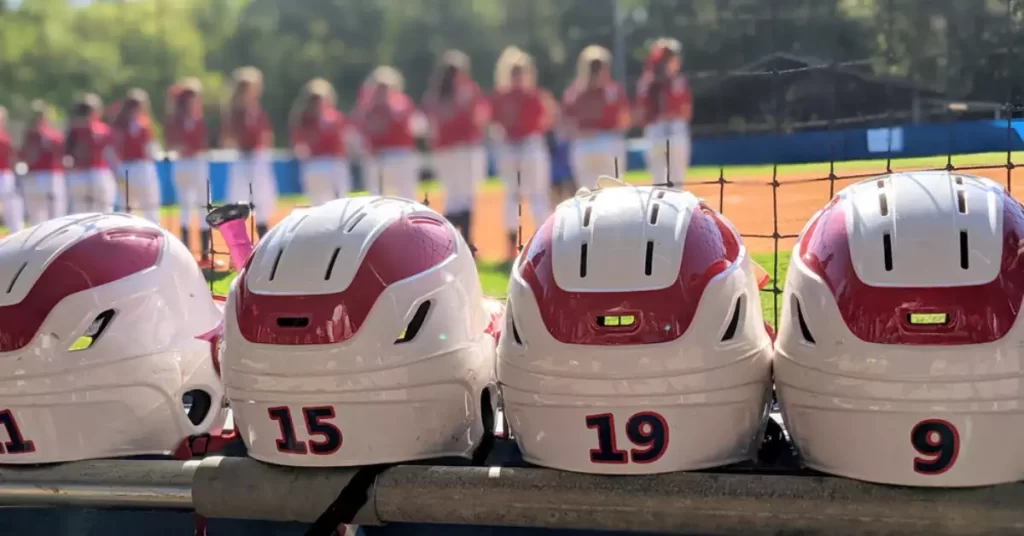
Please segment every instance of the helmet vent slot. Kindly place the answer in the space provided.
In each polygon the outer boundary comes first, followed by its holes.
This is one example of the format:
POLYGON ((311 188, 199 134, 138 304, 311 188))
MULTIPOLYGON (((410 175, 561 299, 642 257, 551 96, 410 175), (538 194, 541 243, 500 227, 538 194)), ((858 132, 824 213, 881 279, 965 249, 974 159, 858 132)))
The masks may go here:
POLYGON ((304 316, 298 317, 283 317, 277 317, 276 322, 279 327, 286 328, 293 328, 295 329, 308 327, 310 320, 309 318, 304 316))
POLYGON ((961 185, 963 184, 963 177, 958 175, 956 176, 955 176, 954 180, 956 184, 961 185))
POLYGON ((7 294, 11 293, 17 281, 27 266, 28 262, 24 262, 20 267, 10 282, 6 292, 7 294))
POLYGON ((516 323, 514 317, 513 317, 511 321, 512 333, 515 343, 520 346, 524 346, 523 345, 521 338, 517 329, 516 323))
POLYGON ((653 265, 654 241, 648 241, 646 247, 645 270, 645 275, 650 276, 652 275, 653 265))
POLYGON ((881 216, 887 216, 889 212, 887 198, 884 192, 879 194, 879 208, 881 216))
POLYGON ((269 276, 269 280, 272 281, 275 279, 276 274, 284 249, 278 251, 276 256, 269 276))
POLYGON ((658 199, 662 199, 665 197, 665 193, 666 193, 663 189, 656 194, 656 198, 658 199))
POLYGON ((799 300, 793 299, 796 307, 797 318, 802 337, 807 343, 815 344, 816 342, 809 329, 805 320, 799 300))
POLYGON ((968 234, 966 230, 961 230, 959 239, 960 247, 960 267, 965 270, 969 269, 969 253, 968 234))
POLYGON ((397 344, 409 342, 414 339, 424 324, 432 303, 428 300, 420 304, 407 327, 401 332, 395 342, 397 344))
POLYGON ((98 314, 83 334, 72 342, 67 351, 77 351, 87 349, 94 345, 100 336, 108 327, 115 314, 114 309, 109 309, 98 314))
POLYGON ((657 223, 660 207, 659 203, 653 203, 652 206, 650 218, 650 225, 654 225, 657 223))
POLYGON ((361 212, 357 215, 356 215, 352 222, 348 227, 345 232, 350 234, 354 229, 366 216, 366 212, 361 212))
POLYGON ((958 209, 959 213, 963 214, 967 214, 966 198, 964 190, 957 190, 957 197, 958 209))
POLYGON ((584 243, 581 246, 580 264, 579 271, 579 275, 581 278, 585 278, 587 273, 587 266, 588 244, 584 243))
POLYGON ((330 259, 325 273, 324 280, 326 281, 330 279, 332 275, 333 269, 340 252, 340 246, 334 250, 332 255, 330 259))
POLYGON ((583 227, 588 227, 590 224, 592 212, 592 206, 589 205, 585 208, 583 222, 583 227))
POLYGON ((887 233, 883 235, 884 262, 884 266, 886 271, 893 271, 892 246, 891 234, 887 233))
POLYGON ((733 339, 739 327, 740 320, 743 307, 743 296, 740 296, 736 301, 733 311, 733 314, 729 324, 720 342, 726 342, 733 339))

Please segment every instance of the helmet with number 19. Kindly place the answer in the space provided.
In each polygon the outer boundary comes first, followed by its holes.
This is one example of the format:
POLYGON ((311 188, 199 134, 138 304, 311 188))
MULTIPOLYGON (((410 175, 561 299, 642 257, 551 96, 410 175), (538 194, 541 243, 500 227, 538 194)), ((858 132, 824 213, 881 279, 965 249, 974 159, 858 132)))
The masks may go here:
POLYGON ((204 434, 220 421, 223 394, 214 356, 223 318, 191 253, 178 239, 146 220, 125 214, 82 214, 51 220, 0 239, 0 305, 0 463, 33 464, 140 455, 172 454, 188 436, 204 434))
POLYGON ((496 330, 501 313, 500 304, 485 303, 473 256, 461 236, 441 215, 418 203, 403 199, 371 196, 336 200, 290 214, 262 238, 230 290, 227 308, 223 362, 225 384, 237 425, 252 457, 270 463, 294 466, 353 466, 447 457, 470 457, 493 425, 496 330))
POLYGON ((752 458, 760 444, 771 398, 771 341, 763 326, 756 273, 737 232, 725 219, 689 192, 657 187, 632 187, 603 176, 596 191, 581 190, 575 197, 559 205, 554 215, 542 224, 513 267, 498 357, 498 377, 507 419, 526 461, 558 469, 590 473, 649 474, 720 466, 752 458))
POLYGON ((1024 413, 1024 386, 1022 382, 1024 329, 1019 313, 1024 302, 1024 265, 1021 254, 1024 237, 1024 208, 999 185, 987 179, 942 171, 903 173, 867 180, 845 189, 811 219, 801 234, 788 271, 776 350, 775 375, 780 404, 788 430, 804 462, 814 469, 862 480, 901 485, 948 487, 977 486, 1020 480, 1024 475, 1024 413))

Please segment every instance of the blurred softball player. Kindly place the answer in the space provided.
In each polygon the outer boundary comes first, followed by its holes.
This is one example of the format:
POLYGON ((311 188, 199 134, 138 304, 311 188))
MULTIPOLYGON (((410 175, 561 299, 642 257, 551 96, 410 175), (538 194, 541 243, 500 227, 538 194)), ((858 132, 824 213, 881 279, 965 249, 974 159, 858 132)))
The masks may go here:
POLYGON ((510 249, 510 259, 516 256, 518 219, 517 211, 520 195, 529 204, 533 219, 538 224, 546 220, 551 212, 550 190, 551 186, 550 157, 544 134, 553 124, 557 111, 557 104, 549 91, 536 87, 536 70, 531 56, 517 47, 507 47, 497 61, 495 72, 495 90, 491 99, 493 119, 500 142, 497 149, 498 172, 505 185, 506 198, 504 218, 510 249))
POLYGON ((193 214, 198 215, 200 234, 200 264, 206 267, 209 263, 212 234, 205 217, 208 198, 209 163, 203 156, 208 147, 203 106, 201 82, 192 76, 182 80, 169 89, 166 108, 165 137, 169 149, 178 154, 173 169, 173 178, 180 211, 180 235, 183 242, 189 244, 189 232, 193 214))
POLYGON ((222 122, 221 146, 239 149, 239 159, 230 166, 228 182, 228 200, 233 201, 251 201, 259 237, 267 234, 269 221, 277 205, 277 185, 268 153, 274 142, 274 136, 268 116, 262 109, 260 102, 263 86, 263 73, 254 67, 244 67, 236 70, 233 75, 234 84, 225 118, 222 122))
POLYGON ((364 160, 362 171, 363 183, 373 196, 388 193, 415 201, 420 171, 420 158, 416 148, 415 123, 418 113, 413 102, 404 92, 404 81, 402 75, 392 67, 380 66, 373 71, 362 87, 351 117, 358 129, 371 156, 364 160))
POLYGON ((652 180, 656 183, 664 183, 668 177, 676 184, 683 183, 690 162, 691 152, 690 124, 693 112, 692 95, 685 76, 680 72, 682 61, 682 45, 675 39, 663 38, 655 42, 645 63, 643 73, 638 82, 636 116, 645 129, 645 137, 649 144, 647 163, 652 180))
POLYGON ((16 179, 14 173, 14 168, 17 158, 13 143, 5 127, 7 115, 6 107, 0 106, 0 204, 2 208, 5 223, 10 233, 16 232, 24 228, 24 207, 22 199, 17 190, 16 179))
POLYGON ((159 147, 154 137, 152 121, 150 117, 150 102, 148 94, 143 89, 135 88, 129 90, 117 113, 112 125, 114 150, 111 158, 117 171, 118 185, 118 193, 121 197, 126 211, 140 210, 144 218, 159 224, 161 199, 160 185, 155 162, 159 152, 159 147))
POLYGON ((562 111, 572 141, 570 158, 577 187, 594 188, 600 175, 614 176, 625 172, 626 158, 626 143, 624 132, 631 125, 631 113, 627 96, 623 88, 611 78, 611 53, 602 46, 591 45, 583 49, 578 58, 576 80, 564 91, 562 111))
POLYGON ((348 161, 345 154, 346 118, 336 107, 336 93, 331 83, 322 78, 315 78, 306 84, 296 99, 291 112, 290 123, 291 138, 293 151, 301 166, 301 177, 303 190, 311 205, 316 206, 340 197, 346 197, 351 189, 351 175, 348 161))
POLYGON ((445 187, 445 214, 448 220, 460 230, 465 240, 471 244, 472 209, 476 187, 485 180, 487 173, 486 153, 483 144, 483 132, 489 117, 489 106, 478 85, 470 77, 470 62, 468 56, 456 49, 444 53, 434 74, 422 105, 428 120, 434 172, 445 187))
POLYGON ((117 184, 113 173, 107 160, 112 146, 112 130, 99 118, 104 105, 96 94, 85 94, 75 105, 72 111, 71 123, 65 141, 66 153, 72 157, 72 165, 67 174, 67 182, 71 214, 91 212, 107 213, 113 211, 117 193, 117 184))
POLYGON ((66 187, 63 162, 64 152, 64 135, 49 123, 50 109, 48 105, 39 99, 31 103, 31 112, 28 129, 25 133, 19 155, 28 168, 28 172, 22 183, 22 188, 29 224, 33 225, 64 215, 67 209, 66 187))

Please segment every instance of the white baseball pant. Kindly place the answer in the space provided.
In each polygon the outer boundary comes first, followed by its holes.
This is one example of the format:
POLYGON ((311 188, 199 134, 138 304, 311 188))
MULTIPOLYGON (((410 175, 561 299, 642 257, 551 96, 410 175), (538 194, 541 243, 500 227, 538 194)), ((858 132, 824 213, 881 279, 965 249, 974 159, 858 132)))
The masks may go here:
POLYGON ((136 160, 138 161, 123 162, 118 169, 118 192, 125 212, 140 211, 145 218, 155 223, 160 224, 160 184, 155 162, 147 160, 136 160))
POLYGON ((691 152, 691 142, 689 126, 687 122, 679 120, 666 120, 649 125, 645 130, 645 137, 650 145, 647 152, 647 166, 653 183, 664 183, 669 176, 667 171, 671 171, 671 181, 677 185, 681 185, 685 180, 686 173, 690 164, 691 152))
POLYGON ((112 172, 106 168, 100 169, 78 170, 68 171, 66 175, 70 206, 70 213, 75 214, 93 212, 106 213, 113 212, 117 193, 117 183, 112 172))
POLYGON ((23 200, 19 194, 17 188, 15 174, 11 171, 0 171, 0 206, 2 206, 4 221, 10 234, 24 229, 25 209, 23 200))
POLYGON ((321 205, 335 199, 347 197, 351 189, 351 175, 348 160, 341 157, 311 157, 301 163, 301 177, 303 190, 311 206, 321 205))
POLYGON ((570 156, 574 179, 576 187, 596 188, 598 176, 605 175, 615 177, 624 177, 626 172, 626 143, 622 134, 617 132, 601 132, 586 138, 573 140, 570 149, 570 156))
POLYGON ((34 225, 59 217, 64 216, 67 212, 67 199, 65 178, 63 172, 57 171, 36 171, 26 175, 23 185, 24 200, 29 224, 34 225))
POLYGON ((524 202, 529 204, 535 226, 540 226, 552 212, 550 192, 551 186, 551 170, 550 155, 543 135, 537 134, 515 143, 503 143, 497 148, 498 172, 505 186, 506 198, 504 220, 506 229, 511 233, 518 229, 518 206, 521 195, 524 202))
POLYGON ((206 214, 209 171, 209 164, 206 160, 198 158, 190 158, 173 162, 173 176, 180 213, 181 226, 186 229, 192 220, 192 214, 197 213, 199 220, 200 229, 205 230, 209 228, 205 218, 206 214))
POLYGON ((239 159, 230 166, 228 185, 228 202, 243 202, 250 201, 254 204, 253 212, 256 225, 268 225, 277 205, 278 191, 275 177, 270 159, 265 151, 257 151, 246 155, 242 154, 239 159))
POLYGON ((417 190, 420 173, 420 160, 418 151, 414 149, 393 149, 380 151, 371 158, 365 159, 362 171, 363 183, 371 195, 395 195, 402 198, 413 200, 417 200, 417 190))
POLYGON ((485 148, 480 145, 463 145, 438 149, 432 153, 432 157, 434 174, 443 184, 445 192, 445 214, 457 214, 471 211, 473 205, 476 188, 485 180, 487 173, 487 164, 485 148))

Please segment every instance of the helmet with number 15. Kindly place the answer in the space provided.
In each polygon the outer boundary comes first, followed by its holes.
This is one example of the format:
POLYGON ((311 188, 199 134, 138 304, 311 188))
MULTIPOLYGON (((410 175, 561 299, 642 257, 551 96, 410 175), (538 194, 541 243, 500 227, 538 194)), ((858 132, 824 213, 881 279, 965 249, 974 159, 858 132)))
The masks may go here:
POLYGON ((815 469, 861 480, 901 485, 948 487, 989 485, 1024 478, 1024 413, 1024 385, 1022 381, 1024 326, 1019 314, 1024 301, 1024 263, 1021 254, 1024 237, 1024 208, 999 185, 987 179, 942 171, 901 173, 867 180, 845 189, 811 219, 801 233, 789 267, 776 347, 775 376, 780 404, 789 433, 805 464, 815 469))
POLYGON ((507 419, 526 461, 554 468, 588 473, 643 474, 710 468, 752 458, 760 445, 771 399, 771 341, 763 326, 755 271, 737 232, 725 219, 689 192, 657 187, 632 187, 603 176, 596 191, 585 190, 558 206, 554 215, 544 222, 513 266, 498 356, 498 377, 507 419))
POLYGON ((418 203, 403 199, 371 196, 341 199, 290 214, 261 239, 229 292, 222 361, 226 388, 238 427, 252 457, 270 463, 295 466, 353 466, 447 457, 470 457, 492 429, 496 400, 493 372, 500 304, 485 303, 473 256, 462 237, 441 215, 418 203))

